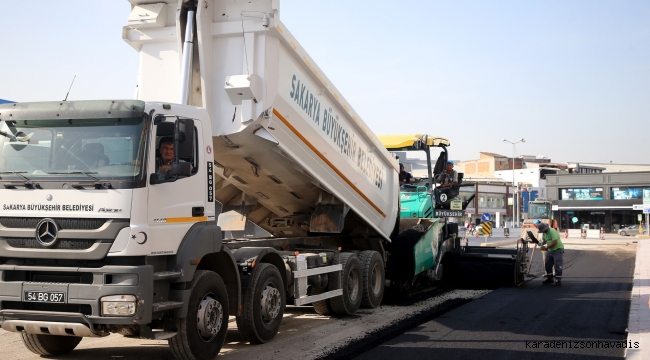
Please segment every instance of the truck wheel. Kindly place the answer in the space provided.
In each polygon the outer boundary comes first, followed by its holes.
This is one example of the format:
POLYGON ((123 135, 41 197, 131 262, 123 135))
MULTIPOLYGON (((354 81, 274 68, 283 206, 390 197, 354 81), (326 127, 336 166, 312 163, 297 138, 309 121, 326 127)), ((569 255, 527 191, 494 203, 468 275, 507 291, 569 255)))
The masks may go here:
POLYGON ((176 320, 177 335, 168 340, 173 356, 179 360, 212 360, 217 356, 224 342, 228 326, 228 312, 229 306, 227 292, 224 282, 219 275, 211 271, 199 270, 195 274, 190 285, 190 293, 187 317, 176 320))
MULTIPOLYGON (((330 303, 330 299, 324 299, 326 300, 317 301, 312 303, 313 307, 317 314, 327 316, 334 314, 330 303)), ((319 295, 329 290, 327 289, 317 289, 319 290, 314 290, 312 291, 312 295, 319 295)))
POLYGON ((69 336, 63 336, 39 334, 29 334, 22 331, 21 335, 23 343, 27 349, 36 354, 46 356, 54 356, 68 354, 79 344, 82 339, 81 337, 69 336))
POLYGON ((273 265, 268 263, 259 263, 254 269, 251 279, 251 284, 248 288, 243 290, 242 297, 242 301, 243 309, 240 316, 237 316, 236 320, 239 331, 244 338, 252 343, 264 343, 273 339, 276 335, 280 327, 286 302, 285 291, 285 287, 279 270, 273 265))
POLYGON ((330 299, 330 303, 335 314, 342 315, 352 315, 359 309, 362 298, 362 278, 361 280, 362 270, 361 263, 356 255, 352 253, 341 253, 335 263, 343 265, 341 273, 332 273, 329 277, 329 283, 332 289, 342 288, 343 292, 342 296, 338 296, 330 299))
POLYGON ((125 327, 121 329, 119 333, 125 337, 139 337, 140 333, 140 332, 139 328, 135 327, 125 327))
POLYGON ((361 306, 368 308, 375 308, 380 305, 384 294, 385 278, 385 272, 383 260, 380 254, 376 251, 363 251, 359 257, 363 270, 362 274, 363 286, 362 299, 361 306))

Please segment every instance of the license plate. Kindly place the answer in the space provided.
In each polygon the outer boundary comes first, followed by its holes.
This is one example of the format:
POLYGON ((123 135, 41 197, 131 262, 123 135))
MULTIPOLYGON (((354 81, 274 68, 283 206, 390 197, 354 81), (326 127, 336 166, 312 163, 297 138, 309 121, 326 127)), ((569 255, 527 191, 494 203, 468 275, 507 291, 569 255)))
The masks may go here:
POLYGON ((25 296, 24 301, 31 302, 57 303, 65 303, 65 294, 62 292, 52 292, 30 291, 25 291, 25 296))

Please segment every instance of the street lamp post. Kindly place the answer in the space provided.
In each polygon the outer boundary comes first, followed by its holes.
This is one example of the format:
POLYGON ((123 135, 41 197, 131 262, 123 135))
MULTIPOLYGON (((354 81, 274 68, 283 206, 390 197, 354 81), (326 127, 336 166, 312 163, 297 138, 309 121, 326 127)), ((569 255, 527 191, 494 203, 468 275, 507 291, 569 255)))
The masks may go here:
POLYGON ((516 218, 517 225, 519 222, 519 213, 517 205, 517 191, 518 187, 516 186, 515 179, 515 160, 516 148, 516 144, 525 142, 524 138, 522 138, 516 142, 512 142, 508 140, 504 139, 503 140, 504 143, 508 143, 513 145, 512 167, 513 175, 513 179, 512 183, 515 188, 513 195, 513 207, 512 222, 512 226, 514 229, 515 215, 517 219, 516 218))

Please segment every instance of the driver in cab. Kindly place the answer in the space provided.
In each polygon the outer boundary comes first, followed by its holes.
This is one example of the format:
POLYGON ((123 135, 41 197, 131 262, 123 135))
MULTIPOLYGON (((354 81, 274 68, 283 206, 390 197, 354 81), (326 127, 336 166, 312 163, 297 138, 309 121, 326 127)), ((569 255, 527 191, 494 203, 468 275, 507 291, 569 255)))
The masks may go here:
POLYGON ((405 171, 404 165, 401 162, 399 165, 399 184, 400 186, 406 184, 413 184, 413 178, 411 174, 411 173, 405 171))
POLYGON ((441 183, 440 187, 443 188, 450 187, 454 186, 458 184, 458 173, 453 168, 454 164, 453 161, 446 161, 446 169, 439 177, 437 181, 441 183))
POLYGON ((170 175, 172 164, 175 159, 174 148, 174 142, 172 137, 165 137, 160 140, 158 152, 160 157, 156 160, 156 173, 159 180, 165 180, 170 175))

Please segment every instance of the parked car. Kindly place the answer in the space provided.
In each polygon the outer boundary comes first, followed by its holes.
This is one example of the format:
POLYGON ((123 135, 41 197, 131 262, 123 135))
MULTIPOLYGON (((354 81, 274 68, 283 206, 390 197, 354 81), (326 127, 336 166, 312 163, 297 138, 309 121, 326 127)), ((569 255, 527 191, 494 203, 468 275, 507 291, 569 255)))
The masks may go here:
MULTIPOLYGON (((619 235, 623 236, 638 235, 639 233, 639 225, 629 225, 620 229, 618 232, 619 235)), ((647 234, 647 226, 643 226, 643 232, 647 234)))

